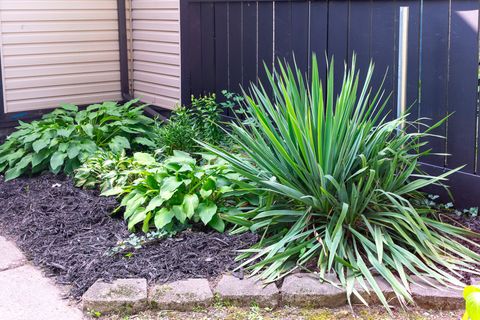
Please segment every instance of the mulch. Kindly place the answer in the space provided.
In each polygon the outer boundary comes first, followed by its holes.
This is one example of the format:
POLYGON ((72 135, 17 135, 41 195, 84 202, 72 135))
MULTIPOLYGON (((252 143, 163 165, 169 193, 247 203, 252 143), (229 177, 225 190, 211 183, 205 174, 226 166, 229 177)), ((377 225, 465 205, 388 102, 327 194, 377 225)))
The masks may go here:
POLYGON ((239 264, 234 260, 238 254, 237 250, 247 248, 257 241, 257 236, 249 233, 234 236, 203 230, 195 231, 187 230, 174 237, 161 240, 132 251, 132 255, 127 254, 107 255, 106 253, 129 236, 126 225, 120 217, 111 217, 111 212, 117 207, 117 202, 114 198, 102 197, 95 191, 75 188, 71 179, 64 176, 55 176, 50 173, 30 178, 21 178, 6 182, 0 181, 0 233, 15 241, 25 254, 34 264, 43 268, 48 276, 52 276, 60 284, 71 285, 70 295, 78 298, 99 278, 106 279, 140 277, 146 278, 150 282, 164 282, 190 278, 207 277, 211 278, 234 268, 239 264))

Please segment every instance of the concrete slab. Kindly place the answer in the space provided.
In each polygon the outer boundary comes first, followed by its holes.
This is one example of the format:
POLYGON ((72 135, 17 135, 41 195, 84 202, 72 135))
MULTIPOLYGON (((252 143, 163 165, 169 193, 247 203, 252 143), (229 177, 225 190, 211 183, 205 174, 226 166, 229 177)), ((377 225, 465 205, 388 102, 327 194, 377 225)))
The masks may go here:
POLYGON ((250 306, 253 302, 261 307, 277 307, 279 298, 280 296, 279 291, 275 283, 272 283, 265 285, 262 281, 255 277, 240 279, 230 275, 223 275, 219 282, 215 288, 214 291, 221 299, 240 306, 250 306))
POLYGON ((146 279, 137 278, 139 279, 119 279, 115 280, 111 283, 107 283, 102 280, 97 280, 84 294, 82 298, 84 311, 93 311, 102 313, 117 312, 126 313, 128 314, 141 311, 147 307, 147 283, 146 279))
POLYGON ((68 305, 68 301, 61 298, 61 291, 48 279, 43 276, 40 271, 29 265, 28 265, 0 272, 0 318, 7 320, 79 320, 83 319, 83 314, 79 309, 68 305))
POLYGON ((26 263, 26 259, 22 253, 12 242, 8 241, 3 237, 0 236, 0 271, 2 271, 10 269, 24 265, 26 263))
POLYGON ((194 310, 199 307, 208 307, 213 301, 213 294, 207 279, 187 279, 166 284, 156 285, 152 288, 150 296, 151 304, 160 309, 169 310, 189 311, 194 310))

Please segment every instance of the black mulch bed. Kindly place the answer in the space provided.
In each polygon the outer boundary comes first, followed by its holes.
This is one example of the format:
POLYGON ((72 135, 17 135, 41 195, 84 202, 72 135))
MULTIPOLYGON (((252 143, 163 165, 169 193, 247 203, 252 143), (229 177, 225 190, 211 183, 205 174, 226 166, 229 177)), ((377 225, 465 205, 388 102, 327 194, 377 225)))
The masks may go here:
POLYGON ((143 277, 151 281, 163 282, 195 277, 214 277, 237 266, 234 260, 237 254, 236 250, 246 248, 256 242, 257 236, 250 234, 233 236, 211 232, 201 232, 185 231, 173 238, 164 239, 134 251, 133 255, 118 254, 113 256, 104 254, 121 240, 126 239, 129 235, 125 224, 121 218, 112 218, 110 214, 118 204, 114 198, 100 197, 96 191, 89 191, 75 188, 70 178, 47 174, 32 178, 22 178, 7 182, 0 181, 0 227, 1 233, 14 240, 34 264, 43 267, 47 274, 54 277, 58 283, 72 285, 70 293, 73 297, 79 297, 99 278, 110 280, 114 278, 143 277))

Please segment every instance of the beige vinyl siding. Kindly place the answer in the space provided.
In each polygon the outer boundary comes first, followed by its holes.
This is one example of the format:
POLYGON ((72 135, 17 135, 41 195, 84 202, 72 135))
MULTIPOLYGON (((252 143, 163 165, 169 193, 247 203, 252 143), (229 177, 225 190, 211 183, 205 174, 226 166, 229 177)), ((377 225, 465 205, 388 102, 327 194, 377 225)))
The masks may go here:
POLYGON ((121 100, 117 10, 117 0, 0 0, 0 29, 2 69, 4 88, 5 112, 12 112, 56 107, 61 103, 87 104, 108 100, 121 100))
POLYGON ((134 94, 135 97, 140 97, 144 102, 170 109, 174 108, 180 99, 180 23, 179 0, 130 0, 131 10, 126 16, 131 16, 131 56, 133 65, 131 74, 134 94))

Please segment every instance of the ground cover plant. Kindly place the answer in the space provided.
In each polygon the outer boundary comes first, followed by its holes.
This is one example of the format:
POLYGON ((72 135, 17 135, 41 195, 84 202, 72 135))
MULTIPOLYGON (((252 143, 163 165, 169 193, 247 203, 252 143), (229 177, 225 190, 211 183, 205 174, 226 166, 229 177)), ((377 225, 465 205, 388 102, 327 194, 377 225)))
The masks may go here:
POLYGON ((154 120, 143 115, 143 106, 135 106, 137 100, 133 100, 122 105, 112 102, 91 105, 84 110, 79 110, 77 106, 71 105, 64 105, 45 116, 40 120, 29 123, 20 122, 20 125, 15 132, 8 136, 4 144, 0 146, 0 172, 5 172, 5 180, 11 180, 25 173, 35 173, 47 170, 57 173, 63 170, 67 174, 71 173, 99 149, 120 153, 125 149, 154 148, 154 120))
POLYGON ((122 198, 119 209, 124 208, 124 219, 128 221, 128 228, 133 231, 137 224, 141 223, 143 232, 148 232, 153 224, 158 230, 176 231, 194 223, 202 223, 220 232, 225 231, 225 224, 220 214, 250 203, 252 195, 241 189, 242 177, 237 173, 224 161, 214 156, 207 154, 200 154, 201 159, 197 160, 189 154, 181 151, 174 151, 173 156, 168 157, 152 170, 144 170, 133 183, 118 187, 106 192, 105 195, 118 195, 122 198))
POLYGON ((373 277, 379 275, 389 283, 403 305, 412 301, 409 286, 415 274, 428 282, 435 280, 446 286, 461 286, 461 273, 474 274, 480 262, 480 255, 458 242, 467 243, 478 251, 478 245, 466 237, 478 237, 477 233, 438 221, 434 211, 418 203, 425 203, 426 197, 419 189, 432 184, 444 182, 451 171, 439 176, 431 176, 419 170, 419 158, 431 152, 423 148, 434 125, 419 133, 404 130, 407 114, 389 121, 382 117, 387 100, 381 90, 372 92, 369 84, 374 70, 371 64, 362 85, 353 59, 351 68, 345 70, 342 86, 334 89, 334 75, 333 60, 330 64, 325 91, 321 82, 315 56, 312 61, 312 70, 309 80, 296 68, 280 62, 277 69, 268 74, 270 86, 274 94, 272 99, 262 85, 252 85, 245 95, 245 120, 232 125, 231 138, 250 158, 238 158, 212 144, 202 144, 208 149, 229 162, 238 172, 258 185, 259 189, 268 191, 290 200, 278 202, 252 213, 242 213, 235 216, 235 221, 243 226, 240 230, 256 230, 263 236, 257 245, 245 251, 241 258, 248 258, 244 265, 268 281, 273 281, 296 269, 303 269, 315 264, 321 278, 330 271, 336 274, 349 297, 353 294, 361 298, 356 289, 362 287, 377 294, 384 305, 389 305, 373 277), (340 93, 334 97, 335 89, 340 93))

